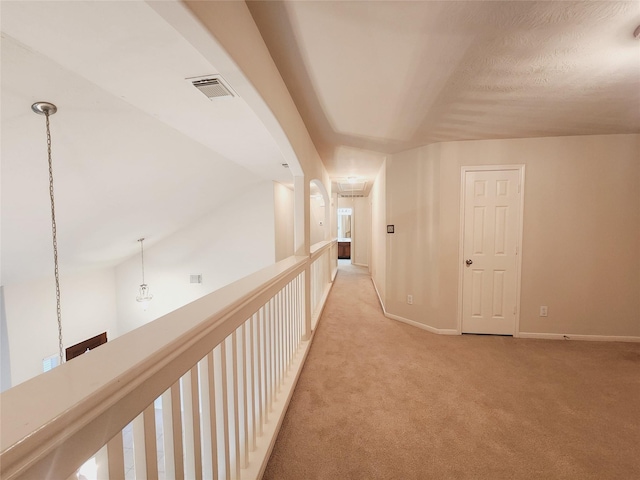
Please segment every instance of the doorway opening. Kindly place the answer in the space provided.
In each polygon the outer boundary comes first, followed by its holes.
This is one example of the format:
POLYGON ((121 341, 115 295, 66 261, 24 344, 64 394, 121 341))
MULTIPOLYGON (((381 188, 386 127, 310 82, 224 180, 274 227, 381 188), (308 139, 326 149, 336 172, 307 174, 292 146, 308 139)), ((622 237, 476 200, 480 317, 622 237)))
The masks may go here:
POLYGON ((337 215, 338 223, 337 229, 338 241, 338 260, 344 260, 351 259, 352 226, 352 220, 353 208, 338 208, 338 217, 337 215))

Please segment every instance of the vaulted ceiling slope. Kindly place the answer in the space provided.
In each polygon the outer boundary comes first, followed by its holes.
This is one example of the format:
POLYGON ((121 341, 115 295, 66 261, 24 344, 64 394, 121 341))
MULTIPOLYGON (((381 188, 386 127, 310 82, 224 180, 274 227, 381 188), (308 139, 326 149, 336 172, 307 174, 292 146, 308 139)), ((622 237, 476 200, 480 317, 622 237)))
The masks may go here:
POLYGON ((60 2, 4 1, 0 2, 2 34, 1 147, 1 285, 6 285, 51 274, 51 232, 46 151, 45 119, 31 112, 31 103, 45 100, 56 104, 59 110, 51 119, 54 174, 60 258, 65 272, 115 265, 139 251, 138 237, 147 237, 146 247, 200 218, 252 185, 266 179, 290 183, 290 173, 281 167, 282 154, 268 131, 241 97, 210 101, 185 78, 219 73, 214 65, 197 51, 146 2, 64 1, 60 2))
POLYGON ((300 1, 249 1, 248 6, 307 126, 328 171, 335 180, 379 165, 381 156, 432 143, 461 140, 625 133, 640 133, 640 41, 632 35, 640 20, 640 1, 581 1, 300 1))

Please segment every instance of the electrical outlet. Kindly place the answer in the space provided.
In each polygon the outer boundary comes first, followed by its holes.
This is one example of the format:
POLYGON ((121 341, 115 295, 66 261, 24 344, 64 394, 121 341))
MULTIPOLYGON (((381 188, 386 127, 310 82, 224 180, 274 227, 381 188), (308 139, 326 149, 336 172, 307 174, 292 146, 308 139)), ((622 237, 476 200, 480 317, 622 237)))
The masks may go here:
POLYGON ((539 315, 541 317, 547 317, 548 315, 548 307, 546 306, 540 306, 540 310, 539 315))
POLYGON ((414 304, 413 303, 413 296, 411 295, 407 295, 407 303, 410 305, 414 304))

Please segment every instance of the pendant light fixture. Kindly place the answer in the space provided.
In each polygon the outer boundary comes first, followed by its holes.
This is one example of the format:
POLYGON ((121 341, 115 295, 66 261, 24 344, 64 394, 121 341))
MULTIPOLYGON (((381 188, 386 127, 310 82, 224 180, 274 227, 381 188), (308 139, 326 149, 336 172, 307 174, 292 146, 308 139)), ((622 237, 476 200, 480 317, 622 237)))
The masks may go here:
POLYGON ((61 303, 58 260, 57 241, 57 228, 55 214, 54 190, 52 160, 51 147, 51 138, 49 117, 57 112, 57 108, 54 104, 47 102, 36 102, 31 107, 32 111, 40 115, 44 115, 46 119, 47 151, 48 155, 49 183, 50 204, 51 208, 52 230, 53 255, 54 259, 54 270, 56 294, 56 307, 58 331, 59 364, 64 363, 64 354, 62 336, 61 303))
POLYGON ((136 298, 137 302, 140 302, 144 310, 146 311, 149 303, 153 297, 148 286, 145 282, 144 275, 144 250, 143 246, 144 238, 141 238, 137 240, 140 242, 141 248, 141 254, 142 276, 142 282, 139 288, 138 294, 136 298))

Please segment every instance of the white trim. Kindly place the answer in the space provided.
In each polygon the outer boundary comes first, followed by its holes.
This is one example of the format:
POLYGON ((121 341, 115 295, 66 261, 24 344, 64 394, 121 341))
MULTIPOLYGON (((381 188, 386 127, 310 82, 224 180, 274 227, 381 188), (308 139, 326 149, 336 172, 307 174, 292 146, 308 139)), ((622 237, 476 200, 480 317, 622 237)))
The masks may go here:
POLYGON ((354 263, 352 263, 352 265, 361 267, 365 267, 367 268, 370 266, 366 264, 354 263))
POLYGON ((435 334, 444 335, 460 335, 456 329, 440 329, 412 320, 392 314, 385 312, 385 317, 422 329, 435 334))
POLYGON ((458 301, 457 322, 456 329, 458 334, 462 335, 462 315, 464 298, 463 297, 463 284, 464 270, 463 266, 464 262, 464 226, 465 194, 465 178, 466 172, 465 167, 461 167, 460 188, 459 223, 459 247, 458 262, 459 266, 458 281, 458 301))
POLYGON ((323 312, 326 305, 326 302, 335 282, 331 281, 333 282, 328 283, 325 289, 322 297, 317 307, 315 312, 312 312, 312 324, 316 327, 311 330, 314 331, 317 329, 317 325, 321 317, 323 312))
POLYGON ((493 165, 461 166, 460 194, 459 256, 458 294, 457 333, 462 334, 463 285, 464 269, 464 219, 465 197, 465 176, 467 172, 480 171, 496 171, 515 170, 519 172, 519 187, 520 203, 516 263, 516 309, 514 331, 514 337, 519 337, 520 319, 522 260, 523 230, 524 222, 524 200, 525 178, 525 164, 517 165, 493 165))
POLYGON ((373 276, 370 277, 377 295, 382 310, 385 315, 386 315, 386 311, 385 308, 384 303, 381 297, 373 276))
POLYGON ((315 335, 315 329, 311 334, 309 340, 301 341, 301 355, 290 367, 289 375, 285 377, 283 386, 281 387, 283 392, 287 392, 285 396, 281 396, 274 401, 273 410, 270 414, 278 420, 274 423, 272 419, 264 424, 263 436, 256 438, 256 452, 261 455, 257 455, 256 462, 251 463, 243 473, 248 478, 262 479, 274 447, 286 413, 294 392, 315 335), (261 444, 266 439, 268 439, 269 444, 261 444), (289 376, 292 371, 294 373, 293 377, 289 376))
POLYGON ((519 166, 520 180, 518 192, 520 196, 519 228, 518 235, 518 248, 516 260, 516 305, 515 328, 514 336, 519 335, 520 329, 520 316, 521 294, 522 261, 523 243, 524 221, 524 210, 525 188, 525 164, 519 166))
POLYGON ((453 329, 440 329, 412 320, 392 314, 388 313, 385 308, 376 285, 375 280, 371 277, 372 282, 380 303, 384 316, 387 318, 411 325, 412 326, 428 331, 431 333, 442 335, 458 335, 460 334, 457 330, 453 329))
POLYGON ((620 336, 598 335, 570 334, 546 333, 525 332, 521 332, 518 334, 518 338, 535 339, 570 340, 591 341, 623 342, 640 343, 640 337, 636 336, 620 336))

